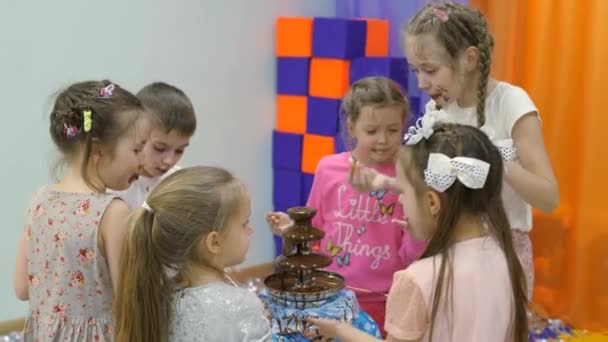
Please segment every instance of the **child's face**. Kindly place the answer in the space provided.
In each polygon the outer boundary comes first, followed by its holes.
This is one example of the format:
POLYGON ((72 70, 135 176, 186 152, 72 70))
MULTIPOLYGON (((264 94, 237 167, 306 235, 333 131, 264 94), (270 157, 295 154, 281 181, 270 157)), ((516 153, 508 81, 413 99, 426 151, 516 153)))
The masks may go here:
POLYGON ((417 194, 414 187, 399 163, 397 164, 397 180, 401 193, 398 199, 404 208, 405 218, 408 224, 408 230, 414 239, 421 240, 429 240, 433 235, 436 229, 436 221, 433 216, 426 200, 425 196, 417 196, 417 194))
POLYGON ((462 95, 465 82, 465 77, 460 67, 461 61, 453 61, 444 47, 440 45, 436 38, 430 34, 424 34, 415 36, 406 36, 405 43, 405 54, 408 62, 417 76, 419 87, 424 91, 440 106, 445 107, 446 104, 459 99, 462 95))
POLYGON ((112 153, 104 153, 99 159, 97 165, 97 170, 99 177, 106 187, 118 191, 127 189, 132 182, 136 180, 143 166, 144 156, 142 151, 149 133, 149 124, 147 120, 139 119, 132 128, 128 129, 124 135, 120 137, 116 144, 112 153))
POLYGON ((356 146, 353 152, 360 161, 366 165, 381 165, 393 162, 402 140, 403 124, 403 114, 399 107, 394 106, 384 107, 364 106, 361 110, 358 119, 354 122, 348 121, 348 127, 349 133, 356 141, 356 146))
POLYGON ((231 218, 230 218, 224 231, 222 245, 223 267, 228 267, 240 264, 244 261, 249 248, 251 236, 253 232, 250 222, 250 218, 251 212, 249 195, 247 191, 243 189, 241 198, 238 209, 231 218))
POLYGON ((162 175, 178 163, 190 141, 191 135, 183 135, 174 129, 168 132, 164 129, 156 125, 152 125, 150 132, 150 136, 147 143, 144 148, 145 159, 142 174, 148 177, 157 177, 162 175))

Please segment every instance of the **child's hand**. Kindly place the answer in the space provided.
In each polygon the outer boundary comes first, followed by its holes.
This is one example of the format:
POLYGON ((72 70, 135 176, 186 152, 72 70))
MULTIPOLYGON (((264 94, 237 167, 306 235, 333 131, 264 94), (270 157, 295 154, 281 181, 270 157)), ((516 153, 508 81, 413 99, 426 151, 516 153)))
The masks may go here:
POLYGON ((282 212, 271 212, 266 215, 266 219, 272 232, 278 236, 282 236, 284 230, 293 224, 293 222, 286 213, 282 212))
POLYGON ((354 188, 361 192, 370 192, 375 191, 386 188, 386 182, 388 177, 379 173, 375 170, 366 166, 355 160, 351 160, 351 166, 349 172, 349 181, 354 188))
POLYGON ((330 340, 337 337, 337 330, 340 324, 338 321, 329 319, 322 319, 309 317, 305 319, 309 323, 316 326, 317 335, 311 331, 313 329, 309 329, 304 335, 309 338, 314 338, 320 336, 322 341, 330 340))

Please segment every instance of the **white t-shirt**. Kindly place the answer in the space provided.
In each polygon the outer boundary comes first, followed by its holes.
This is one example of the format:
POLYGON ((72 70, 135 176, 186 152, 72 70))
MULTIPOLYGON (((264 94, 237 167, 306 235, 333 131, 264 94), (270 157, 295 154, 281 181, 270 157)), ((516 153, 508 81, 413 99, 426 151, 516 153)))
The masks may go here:
MULTIPOLYGON (((538 110, 529 96, 524 89, 505 82, 498 82, 495 88, 487 95, 485 107, 486 112, 484 129, 488 129, 494 133, 492 140, 499 140, 512 139, 512 131, 516 122, 527 113, 534 112, 538 115, 538 110)), ((510 185, 503 181, 502 198, 504 207, 512 229, 528 232, 532 227, 532 208, 510 185)), ((439 120, 444 122, 455 123, 477 126, 476 107, 462 108, 454 101, 440 112, 439 120)), ((435 110, 435 102, 432 100, 427 103, 425 112, 435 110)))
POLYGON ((146 199, 149 193, 165 178, 171 174, 181 169, 177 164, 164 174, 157 177, 148 177, 140 176, 137 180, 132 183, 128 189, 121 191, 115 191, 113 192, 130 205, 132 209, 136 209, 140 207, 146 199))

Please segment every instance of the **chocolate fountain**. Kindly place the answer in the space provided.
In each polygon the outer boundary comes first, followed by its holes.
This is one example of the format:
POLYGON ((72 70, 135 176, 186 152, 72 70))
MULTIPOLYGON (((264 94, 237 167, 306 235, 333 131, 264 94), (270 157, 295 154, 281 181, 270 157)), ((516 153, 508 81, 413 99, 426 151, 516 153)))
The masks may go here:
POLYGON ((294 221, 293 225, 286 229, 283 234, 283 244, 282 255, 275 260, 278 272, 267 277, 264 281, 265 289, 260 296, 272 318, 271 321, 273 333, 280 335, 301 334, 313 329, 306 321, 306 317, 319 317, 339 320, 350 323, 359 315, 359 305, 353 292, 348 290, 344 289, 344 279, 341 275, 320 269, 331 264, 332 258, 313 252, 313 244, 324 237, 325 233, 311 225, 312 218, 316 213, 316 209, 305 207, 293 207, 287 211, 290 218, 294 221))
POLYGON ((296 306, 302 308, 322 302, 330 298, 344 287, 344 278, 336 273, 324 271, 319 269, 330 265, 332 261, 330 257, 312 252, 313 243, 323 238, 324 232, 312 226, 311 222, 313 217, 316 213, 316 209, 304 207, 293 207, 288 210, 288 215, 295 223, 283 232, 283 243, 282 254, 275 262, 280 272, 268 276, 264 282, 270 294, 278 300, 294 302, 296 306))

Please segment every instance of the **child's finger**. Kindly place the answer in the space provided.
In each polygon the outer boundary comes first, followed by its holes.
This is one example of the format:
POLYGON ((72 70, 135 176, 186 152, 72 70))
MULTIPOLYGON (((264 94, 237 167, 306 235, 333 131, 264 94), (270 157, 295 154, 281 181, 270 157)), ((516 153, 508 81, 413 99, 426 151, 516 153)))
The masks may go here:
POLYGON ((366 171, 364 167, 359 164, 355 166, 355 172, 354 170, 352 185, 357 189, 360 191, 366 191, 366 171))
POLYGON ((352 157, 350 158, 349 175, 349 182, 352 182, 354 175, 355 171, 356 173, 357 160, 352 157))
POLYGON ((406 218, 405 220, 392 219, 392 222, 398 225, 402 228, 404 229, 408 229, 409 227, 409 225, 406 218))

